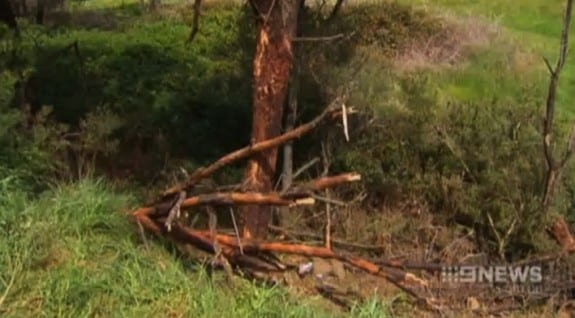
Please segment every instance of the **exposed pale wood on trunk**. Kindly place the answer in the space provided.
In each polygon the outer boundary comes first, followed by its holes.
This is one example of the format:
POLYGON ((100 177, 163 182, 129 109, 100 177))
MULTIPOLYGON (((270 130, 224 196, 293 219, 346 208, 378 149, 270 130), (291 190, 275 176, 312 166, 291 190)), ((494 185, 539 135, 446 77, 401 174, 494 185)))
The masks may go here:
MULTIPOLYGON (((258 19, 257 44, 254 60, 253 78, 254 76, 252 135, 252 144, 278 136, 281 132, 283 109, 293 61, 292 40, 296 36, 298 11, 300 7, 300 0, 252 0, 262 16, 258 19)), ((243 186, 244 190, 263 191, 267 192, 273 190, 273 179, 276 171, 277 149, 273 148, 254 155, 248 163, 243 186)), ((240 221, 243 237, 266 238, 271 215, 269 206, 246 206, 240 215, 240 221)))

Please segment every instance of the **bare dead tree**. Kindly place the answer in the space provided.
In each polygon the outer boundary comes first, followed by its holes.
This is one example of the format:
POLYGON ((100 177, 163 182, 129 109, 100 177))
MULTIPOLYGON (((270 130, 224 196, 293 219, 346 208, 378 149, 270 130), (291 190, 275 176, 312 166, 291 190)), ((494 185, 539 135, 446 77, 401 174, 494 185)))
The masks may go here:
POLYGON ((560 43, 560 50, 559 57, 554 68, 553 68, 548 60, 544 59, 550 74, 550 78, 543 129, 543 147, 546 164, 546 172, 545 185, 542 202, 544 214, 548 211, 552 201, 556 187, 560 180, 564 167, 572 156, 575 145, 575 125, 572 131, 565 153, 560 161, 556 160, 553 154, 552 132, 556 107, 556 102, 557 90, 561 73, 564 67, 567 56, 569 41, 569 32, 571 24, 573 5, 573 0, 567 0, 560 43))
MULTIPOLYGON (((294 43, 292 50, 294 54, 291 78, 289 84, 287 98, 285 105, 284 124, 284 132, 294 130, 298 111, 298 100, 300 89, 301 63, 302 54, 301 50, 301 46, 294 43)), ((290 188, 294 178, 293 169, 293 141, 285 143, 282 150, 283 160, 282 164, 281 185, 282 192, 290 188)), ((298 13, 298 22, 301 21, 302 7, 305 1, 301 0, 300 5, 300 9, 298 13)), ((295 41, 302 31, 298 28, 292 41, 295 41)), ((285 212, 283 208, 278 216, 281 224, 281 217, 285 212)))

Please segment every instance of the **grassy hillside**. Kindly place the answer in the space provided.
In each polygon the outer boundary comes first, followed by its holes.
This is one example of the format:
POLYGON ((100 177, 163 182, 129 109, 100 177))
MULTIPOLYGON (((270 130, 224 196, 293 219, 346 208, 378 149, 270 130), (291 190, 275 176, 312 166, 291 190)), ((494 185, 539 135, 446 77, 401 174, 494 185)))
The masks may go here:
MULTIPOLYGON (((58 187, 35 198, 19 190, 13 180, 7 178, 0 181, 0 228, 3 232, 0 236, 0 312, 1 317, 239 317, 333 317, 334 313, 318 305, 320 296, 298 298, 279 288, 261 288, 240 279, 231 287, 219 274, 209 278, 200 265, 166 250, 161 244, 151 242, 146 248, 134 227, 122 212, 135 200, 131 196, 114 193, 113 186, 103 181, 85 180, 77 184, 58 187)), ((356 317, 385 317, 384 307, 377 301, 353 310, 356 317)))
MULTIPOLYGON (((520 47, 525 54, 520 57, 523 61, 522 67, 540 70, 533 80, 546 86, 548 76, 544 64, 543 57, 547 57, 553 66, 558 55, 559 43, 564 12, 565 1, 561 0, 542 1, 538 0, 515 1, 493 0, 480 0, 471 2, 460 0, 399 0, 399 2, 418 6, 440 15, 456 15, 465 19, 480 17, 485 19, 489 23, 501 28, 505 35, 512 39, 514 44, 520 47)), ((575 107, 571 101, 575 98, 575 63, 567 63, 564 74, 561 80, 560 91, 558 106, 565 114, 572 116, 575 112, 575 107)), ((493 75, 496 83, 505 92, 506 88, 495 75, 502 70, 487 60, 486 61, 488 69, 483 69, 484 73, 493 75)), ((508 80, 522 82, 529 80, 522 76, 517 76, 508 80)), ((492 43, 490 49, 497 50, 498 43, 492 43)), ((575 49, 575 44, 572 40, 570 46, 571 50, 575 49)), ((509 57, 499 56, 492 59, 504 59, 509 57)), ((575 31, 575 27, 573 24, 571 32, 575 31)))
MULTIPOLYGON (((318 296, 302 295, 280 288, 263 288, 239 279, 232 287, 218 274, 211 278, 199 265, 152 239, 145 247, 135 225, 122 213, 143 202, 141 192, 153 191, 179 177, 182 166, 190 170, 249 141, 252 35, 243 13, 234 5, 215 5, 234 1, 208 1, 201 32, 191 46, 185 43, 192 11, 176 6, 151 15, 140 8, 137 0, 85 0, 72 4, 72 17, 57 18, 65 27, 44 29, 26 24, 19 58, 0 65, 7 70, 0 75, 0 317, 314 317, 391 317, 388 298, 357 305, 350 314, 332 310, 318 296), (33 78, 32 84, 40 104, 53 106, 31 131, 21 132, 22 115, 9 105, 18 76, 33 78), (114 181, 93 177, 96 166, 114 181), (138 172, 140 184, 134 184, 130 178, 138 172)), ((349 81, 351 72, 357 85, 351 101, 375 118, 368 131, 352 131, 352 143, 334 145, 334 172, 355 170, 365 175, 365 184, 356 190, 367 194, 366 202, 334 213, 334 235, 350 240, 405 248, 396 242, 408 240, 437 241, 438 249, 449 247, 452 238, 425 232, 432 227, 456 233, 452 218, 463 215, 480 221, 486 212, 496 220, 493 231, 505 233, 517 217, 522 220, 507 242, 496 242, 493 232, 484 233, 482 248, 494 254, 524 255, 547 246, 540 226, 545 218, 537 212, 541 170, 539 125, 548 79, 542 56, 554 61, 558 50, 563 0, 474 0, 399 0, 395 2, 370 1, 350 3, 330 33, 359 25, 369 30, 349 43, 328 47, 315 44, 318 81, 330 88, 349 81), (414 214, 403 214, 408 200, 435 221, 423 230, 414 214)), ((565 132, 569 119, 575 116, 575 59, 572 55, 562 78, 559 100, 561 132, 565 132)), ((322 87, 306 74, 301 100, 303 117, 325 104, 322 87)), ((317 139, 311 138, 300 143, 301 163, 316 155, 317 139)), ((572 212, 573 195, 558 196, 557 214, 572 212)), ((216 177, 220 183, 236 182, 241 175, 240 165, 216 177)), ((310 226, 317 229, 320 221, 310 220, 310 226)), ((564 187, 570 191, 575 188, 570 180, 564 187)))

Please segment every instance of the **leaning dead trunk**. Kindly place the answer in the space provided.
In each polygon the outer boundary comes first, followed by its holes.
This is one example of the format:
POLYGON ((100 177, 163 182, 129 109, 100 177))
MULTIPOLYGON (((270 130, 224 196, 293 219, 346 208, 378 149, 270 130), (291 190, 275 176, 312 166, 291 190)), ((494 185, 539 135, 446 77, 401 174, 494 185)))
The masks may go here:
MULTIPOLYGON (((297 27, 297 16, 301 0, 285 0, 281 1, 269 0, 252 0, 251 3, 258 17, 256 53, 254 59, 254 74, 252 143, 272 138, 281 133, 283 106, 286 95, 293 60, 292 43, 297 27)), ((277 149, 273 149, 258 154, 249 161, 246 171, 244 185, 244 190, 259 191, 271 191, 273 187, 273 179, 276 171, 277 149)), ((246 206, 241 213, 242 236, 248 238, 265 238, 271 217, 271 208, 267 206, 246 206)))

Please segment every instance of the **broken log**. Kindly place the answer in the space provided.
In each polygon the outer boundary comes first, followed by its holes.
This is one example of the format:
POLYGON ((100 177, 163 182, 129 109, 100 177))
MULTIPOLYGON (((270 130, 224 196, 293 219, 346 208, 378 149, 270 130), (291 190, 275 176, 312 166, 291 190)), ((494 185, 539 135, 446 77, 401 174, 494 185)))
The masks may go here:
MULTIPOLYGON (((227 193, 220 193, 202 194, 185 199, 181 204, 180 208, 188 208, 200 205, 259 205, 293 206, 302 205, 312 205, 316 202, 313 198, 309 198, 302 196, 299 198, 285 198, 277 193, 264 194, 256 192, 229 192, 227 193)), ((134 215, 145 215, 156 218, 161 217, 168 213, 168 210, 164 208, 164 205, 160 205, 156 207, 143 207, 133 212, 134 215)))
MULTIPOLYGON (((286 206, 309 205, 314 204, 315 200, 310 197, 310 193, 341 184, 361 180, 361 175, 353 173, 348 173, 335 176, 319 178, 304 184, 295 187, 289 190, 285 193, 271 192, 273 193, 246 192, 225 192, 202 194, 190 197, 181 202, 179 208, 188 208, 200 205, 267 205, 286 206)), ((155 218, 168 214, 173 207, 173 203, 163 203, 155 206, 141 208, 133 212, 134 215, 146 215, 155 218)))
MULTIPOLYGON (((304 256, 337 259, 359 269, 367 272, 373 275, 381 276, 399 285, 403 288, 407 285, 414 284, 420 287, 427 287, 427 282, 410 273, 397 269, 385 268, 367 260, 356 257, 348 257, 338 254, 332 250, 324 247, 315 247, 299 244, 289 244, 273 242, 259 242, 251 240, 242 240, 241 243, 244 253, 255 252, 270 252, 303 255, 304 256)), ((214 252, 213 245, 213 239, 209 232, 193 230, 175 223, 169 233, 164 227, 161 231, 157 231, 161 226, 145 215, 135 215, 143 226, 158 234, 164 233, 180 242, 197 245, 201 249, 208 252, 214 252)), ((232 261, 240 255, 239 250, 240 243, 236 237, 220 234, 216 234, 216 242, 227 247, 221 251, 228 259, 232 261)))
POLYGON ((361 175, 356 173, 348 173, 335 176, 325 177, 321 177, 309 182, 302 185, 296 186, 286 191, 285 192, 284 196, 287 197, 297 196, 303 193, 308 193, 314 191, 318 191, 345 183, 360 181, 361 179, 361 175))

